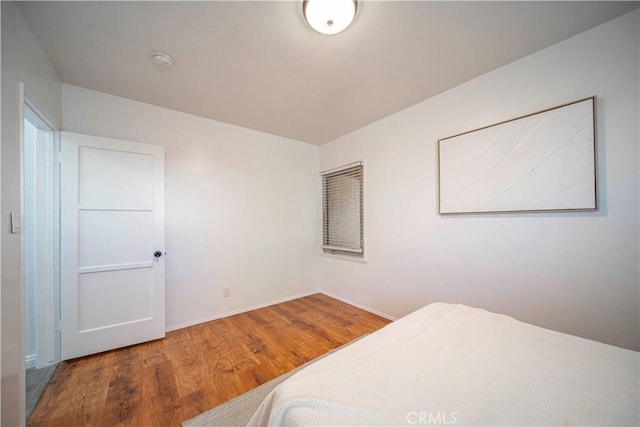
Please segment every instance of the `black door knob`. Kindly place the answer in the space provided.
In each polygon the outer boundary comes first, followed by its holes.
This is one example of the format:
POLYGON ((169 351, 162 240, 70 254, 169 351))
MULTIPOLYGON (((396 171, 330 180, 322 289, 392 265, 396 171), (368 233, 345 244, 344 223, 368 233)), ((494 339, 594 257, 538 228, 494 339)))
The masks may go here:
POLYGON ((162 252, 160 251, 156 251, 153 253, 154 257, 158 258, 162 256, 162 252))

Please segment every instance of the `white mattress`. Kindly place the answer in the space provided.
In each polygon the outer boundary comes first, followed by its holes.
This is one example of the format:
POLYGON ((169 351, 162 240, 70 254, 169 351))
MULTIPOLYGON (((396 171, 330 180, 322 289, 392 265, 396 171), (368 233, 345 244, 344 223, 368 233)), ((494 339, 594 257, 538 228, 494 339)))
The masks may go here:
POLYGON ((270 393, 250 421, 250 425, 495 425, 534 426, 585 425, 640 425, 639 404, 640 353, 544 329, 501 315, 460 305, 437 303, 426 306, 300 371, 270 393))

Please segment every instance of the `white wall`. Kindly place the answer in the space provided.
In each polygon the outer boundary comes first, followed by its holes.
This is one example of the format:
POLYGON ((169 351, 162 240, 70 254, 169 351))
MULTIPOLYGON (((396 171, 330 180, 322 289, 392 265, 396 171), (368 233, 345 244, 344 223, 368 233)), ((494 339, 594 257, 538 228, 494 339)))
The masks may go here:
POLYGON ((69 85, 63 85, 64 130, 161 145, 166 148, 166 328, 171 329, 271 302, 317 291, 317 263, 316 234, 317 212, 316 187, 319 147, 279 137, 69 85), (223 299, 223 288, 231 288, 231 297, 223 299))
POLYGON ((2 176, 0 230, 2 242, 1 276, 2 310, 1 373, 2 377, 1 402, 2 426, 12 426, 24 424, 24 411, 25 391, 24 378, 23 298, 21 286, 21 234, 9 235, 9 211, 21 212, 20 187, 21 144, 20 139, 22 106, 20 96, 19 83, 23 81, 26 95, 54 126, 61 126, 61 82, 40 46, 30 31, 14 3, 2 1, 1 5, 2 61, 2 113, 1 122, 2 176))
POLYGON ((636 11, 480 77, 320 147, 320 170, 327 169, 358 160, 366 160, 366 244, 368 263, 363 264, 321 257, 321 288, 343 298, 398 317, 433 301, 457 302, 508 314, 541 326, 637 350, 639 345, 639 155, 639 17, 636 11), (592 95, 597 95, 597 129, 600 195, 600 210, 595 213, 542 213, 443 217, 436 214, 436 145, 438 139, 592 95))

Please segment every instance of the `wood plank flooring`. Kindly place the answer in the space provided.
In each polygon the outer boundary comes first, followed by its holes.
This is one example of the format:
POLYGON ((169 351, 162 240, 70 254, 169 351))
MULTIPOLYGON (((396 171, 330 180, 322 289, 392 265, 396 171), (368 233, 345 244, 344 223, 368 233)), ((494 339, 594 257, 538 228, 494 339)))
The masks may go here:
POLYGON ((376 330, 387 324, 388 320, 321 294, 306 297, 168 333, 164 339, 73 360, 60 365, 28 422, 28 426, 179 426, 182 422, 249 390, 362 335, 376 330))

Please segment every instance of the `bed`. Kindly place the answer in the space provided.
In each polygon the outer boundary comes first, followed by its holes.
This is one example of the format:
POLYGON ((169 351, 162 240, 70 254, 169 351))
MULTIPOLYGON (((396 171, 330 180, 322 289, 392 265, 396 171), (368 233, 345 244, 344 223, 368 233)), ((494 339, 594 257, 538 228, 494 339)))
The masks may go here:
POLYGON ((639 425, 640 355, 636 352, 537 327, 506 316, 461 305, 435 303, 422 308, 301 370, 271 392, 253 415, 249 425, 479 425, 548 426, 573 425, 588 426, 639 425))

